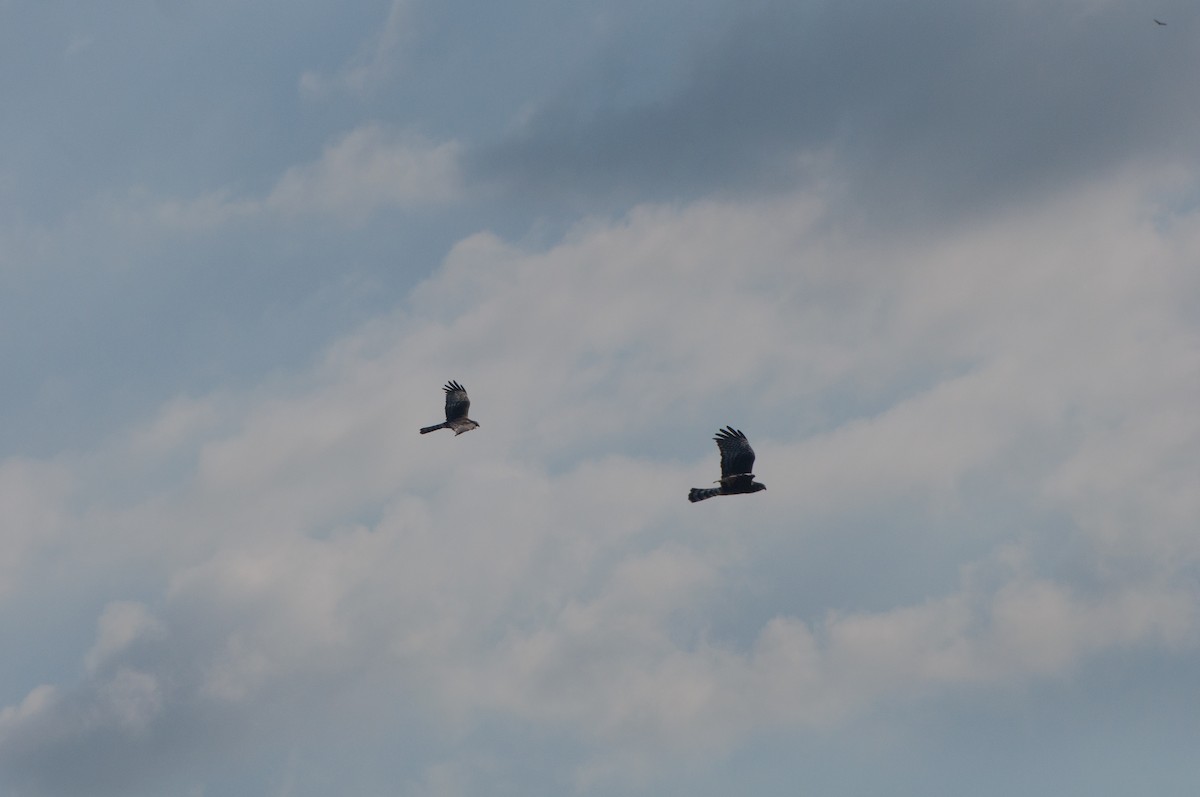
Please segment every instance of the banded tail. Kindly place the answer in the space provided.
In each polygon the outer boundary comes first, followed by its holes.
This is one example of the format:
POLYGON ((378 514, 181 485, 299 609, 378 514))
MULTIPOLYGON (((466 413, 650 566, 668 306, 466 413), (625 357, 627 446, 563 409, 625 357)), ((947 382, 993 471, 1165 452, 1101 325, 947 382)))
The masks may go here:
POLYGON ((446 423, 425 427, 420 429, 420 434, 426 434, 446 427, 446 423))
POLYGON ((698 502, 721 494, 720 488, 692 488, 689 493, 688 497, 690 502, 698 502))

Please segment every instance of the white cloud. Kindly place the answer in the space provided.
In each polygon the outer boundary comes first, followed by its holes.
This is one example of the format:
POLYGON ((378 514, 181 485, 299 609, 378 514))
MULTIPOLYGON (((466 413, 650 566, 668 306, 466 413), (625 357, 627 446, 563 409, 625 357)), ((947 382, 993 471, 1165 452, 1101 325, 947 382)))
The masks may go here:
POLYGON ((355 128, 328 144, 317 160, 288 168, 264 197, 244 197, 225 189, 186 200, 172 199, 153 202, 148 208, 132 212, 133 217, 170 230, 192 231, 210 229, 244 220, 266 217, 293 218, 327 218, 352 226, 362 225, 375 213, 388 208, 422 208, 442 206, 460 199, 464 191, 460 167, 461 147, 456 141, 432 142, 410 132, 396 131, 374 123, 355 128))
MULTIPOLYGON (((39 487, 36 505, 74 514, 55 523, 63 551, 55 567, 119 571, 131 551, 166 589, 145 603, 106 603, 83 683, 40 687, 4 714, 0 758, 25 755, 12 741, 38 722, 34 745, 51 759, 82 705, 105 706, 95 720, 133 734, 172 713, 221 708, 234 724, 275 716, 282 734, 320 734, 324 717, 373 724, 402 702, 438 740, 469 738, 492 717, 549 729, 585 750, 573 777, 593 786, 619 771, 650 771, 680 756, 721 756, 752 734, 782 727, 827 727, 891 702, 1069 674, 1090 656, 1119 647, 1189 652, 1196 643, 1195 590, 1186 577, 1198 555, 1186 532, 1200 485, 1195 422, 1193 278, 1187 272, 1200 219, 1180 216, 1167 232, 1147 224, 1140 185, 1117 183, 930 241, 847 241, 810 196, 755 203, 642 208, 616 223, 590 222, 545 251, 529 251, 484 234, 464 240, 403 309, 335 345, 309 371, 244 394, 178 401, 109 449, 62 464, 5 464, 13 475, 60 471, 69 486, 136 450, 138 473, 160 460, 191 463, 153 495, 127 491, 125 503, 89 505, 86 484, 64 497, 39 487), (945 526, 983 553, 960 562, 960 583, 919 600, 896 596, 874 608, 780 601, 768 612, 739 603, 738 581, 779 578, 776 559, 864 514, 897 521, 897 529, 945 526), (728 422, 746 429, 757 448, 766 494, 688 505, 685 491, 716 476, 712 430, 728 422), (458 438, 416 435, 442 412, 439 385, 450 377, 467 384, 481 429, 458 438), (1055 573, 1038 552, 1062 542, 1085 552, 1075 576, 1055 573), (1053 520, 1055 539, 1039 539, 1034 530, 1053 520), (993 522, 982 514, 1003 503, 1008 514, 993 522), (720 617, 744 633, 721 634, 720 617)), ((471 782, 454 764, 450 741, 419 786, 429 793, 462 793, 471 782)), ((333 182, 349 155, 280 183, 313 186, 333 182)), ((831 565, 861 588, 851 533, 831 565)), ((762 584, 765 601, 785 594, 786 584, 762 584)))
POLYGON ((333 93, 345 92, 361 98, 375 91, 394 71, 403 37, 409 0, 393 0, 385 21, 378 33, 362 45, 359 52, 332 75, 324 75, 314 70, 305 71, 300 78, 299 87, 302 94, 314 98, 323 98, 333 93))
POLYGON ((266 209, 285 214, 326 214, 360 222, 378 207, 438 205, 456 199, 459 193, 458 145, 452 142, 430 143, 411 136, 398 136, 377 125, 370 125, 353 130, 327 148, 317 163, 291 169, 284 174, 263 203, 266 209))
MULTIPOLYGON (((103 709, 119 729, 140 733, 147 729, 162 707, 162 696, 157 679, 152 675, 123 668, 100 689, 103 709)), ((108 725, 110 720, 106 717, 100 720, 99 725, 108 725)))
POLYGON ((68 513, 64 505, 71 491, 73 479, 70 468, 60 464, 13 458, 0 462, 0 516, 3 520, 3 543, 0 547, 0 600, 26 582, 29 571, 36 568, 36 558, 57 544, 66 524, 68 513))
POLYGON ((45 685, 34 688, 18 707, 7 707, 0 715, 0 757, 9 762, 20 760, 23 754, 30 753, 36 758, 43 749, 52 749, 60 744, 73 745, 85 740, 123 738, 141 743, 164 708, 162 689, 156 676, 121 666, 114 674, 89 683, 86 690, 67 692, 45 685))
POLYGON ((19 705, 6 707, 0 711, 0 740, 5 739, 11 727, 20 725, 50 708, 58 697, 58 693, 54 686, 44 684, 35 688, 28 693, 19 705))
POLYGON ((88 672, 94 672, 108 660, 123 651, 132 643, 140 638, 161 636, 164 629, 162 623, 154 617, 146 606, 132 601, 116 601, 106 606, 98 622, 97 640, 85 656, 85 664, 88 672))

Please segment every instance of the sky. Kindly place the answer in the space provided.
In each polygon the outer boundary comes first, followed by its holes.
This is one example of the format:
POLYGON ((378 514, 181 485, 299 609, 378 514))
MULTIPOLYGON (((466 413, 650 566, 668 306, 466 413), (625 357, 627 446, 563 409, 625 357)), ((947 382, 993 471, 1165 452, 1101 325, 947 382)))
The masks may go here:
POLYGON ((0 639, 0 794, 15 797, 314 797, 853 795, 1193 795, 1200 774, 1200 101, 1200 11, 1191 2, 902 0, 464 1, 0 0, 0 639), (714 432, 729 424, 747 433, 766 492, 689 504, 686 494, 720 475, 714 432), (466 385, 479 428, 460 438, 416 431, 441 420, 444 382, 466 385))

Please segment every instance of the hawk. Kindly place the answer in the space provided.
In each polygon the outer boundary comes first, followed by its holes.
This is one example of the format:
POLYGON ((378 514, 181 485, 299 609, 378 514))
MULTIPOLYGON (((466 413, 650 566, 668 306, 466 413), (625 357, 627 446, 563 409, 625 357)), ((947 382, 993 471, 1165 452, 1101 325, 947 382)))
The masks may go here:
POLYGON ((466 390, 458 383, 452 380, 447 383, 443 389, 446 393, 445 404, 446 422, 439 424, 422 428, 419 433, 424 434, 440 429, 451 429, 455 432, 455 436, 479 427, 478 423, 467 417, 470 403, 466 390))
POLYGON ((754 476, 752 472, 755 455, 746 437, 741 431, 727 427, 718 431, 714 439, 717 443, 721 456, 721 478, 717 483, 719 487, 706 489, 694 488, 689 491, 689 501, 697 502, 719 495, 726 495, 752 493, 765 490, 767 485, 753 481, 754 476))

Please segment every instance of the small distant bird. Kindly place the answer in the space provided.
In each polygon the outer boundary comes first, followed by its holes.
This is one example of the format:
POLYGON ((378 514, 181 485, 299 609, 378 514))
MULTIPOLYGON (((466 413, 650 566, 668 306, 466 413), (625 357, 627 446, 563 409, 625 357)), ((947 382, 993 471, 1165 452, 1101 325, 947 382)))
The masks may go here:
POLYGON ((1161 26, 1165 26, 1168 24, 1157 19, 1152 20, 1158 25, 1161 26))
POLYGON ((419 433, 424 434, 443 428, 451 429, 455 432, 455 436, 479 427, 478 423, 467 417, 470 403, 466 390, 456 381, 449 381, 443 389, 446 393, 445 406, 446 422, 439 424, 422 428, 419 433))
POLYGON ((752 472, 755 459, 755 454, 746 437, 741 431, 728 427, 718 431, 714 439, 717 443, 721 456, 721 478, 717 483, 719 487, 706 489, 694 488, 689 491, 689 501, 697 502, 719 495, 728 495, 759 492, 766 489, 766 485, 752 480, 754 476, 752 472))

